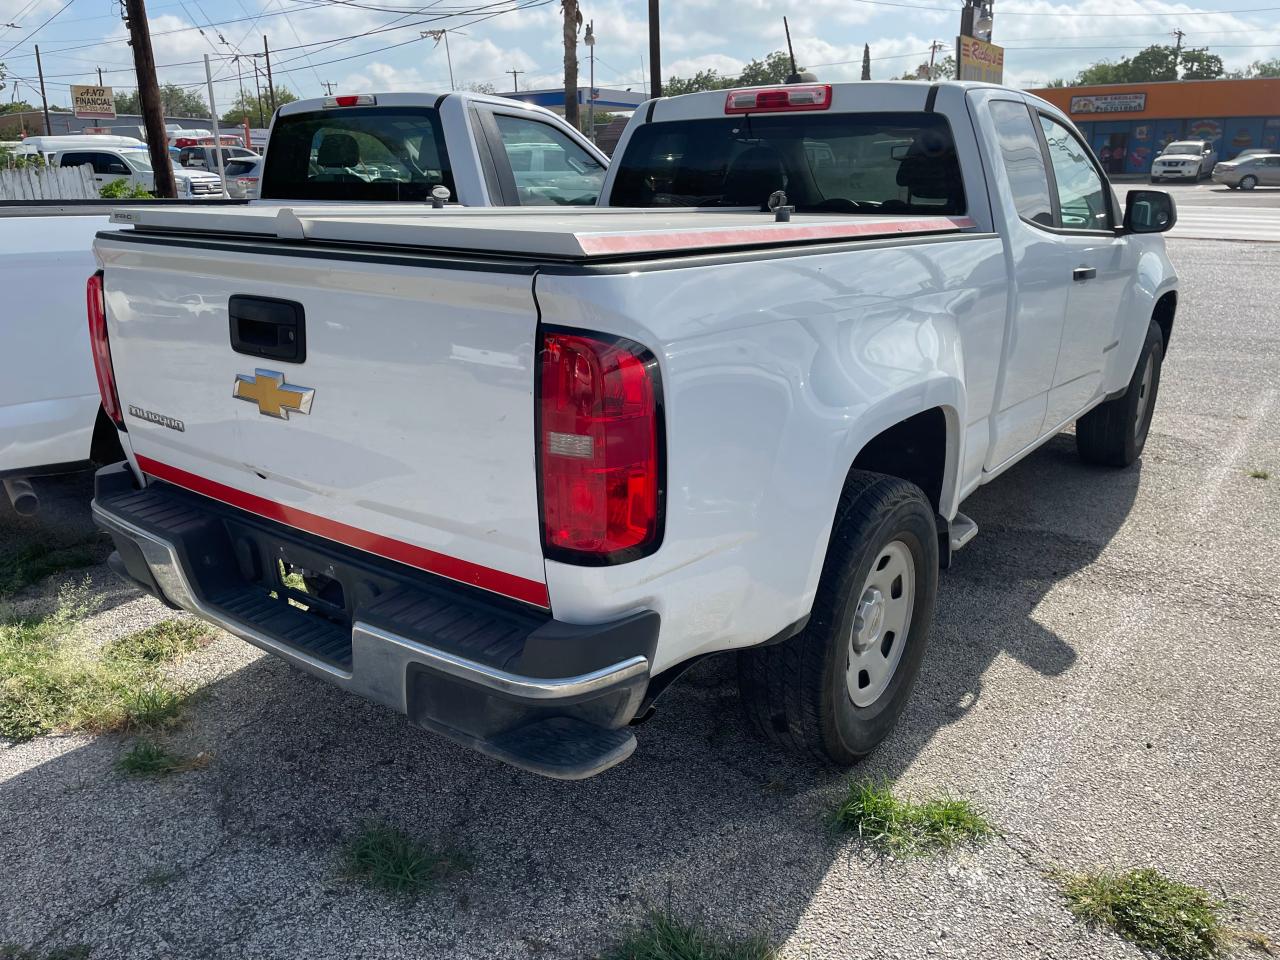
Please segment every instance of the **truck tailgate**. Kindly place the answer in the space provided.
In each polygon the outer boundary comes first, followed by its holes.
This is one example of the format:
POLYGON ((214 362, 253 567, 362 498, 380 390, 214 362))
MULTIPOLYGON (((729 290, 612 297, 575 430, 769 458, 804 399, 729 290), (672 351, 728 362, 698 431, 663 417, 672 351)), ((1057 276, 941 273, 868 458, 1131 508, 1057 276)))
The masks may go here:
POLYGON ((144 473, 341 543, 543 607, 548 605, 539 529, 534 442, 533 364, 537 319, 530 266, 480 271, 364 257, 316 259, 234 244, 129 243, 102 235, 96 246, 103 265, 111 353, 131 447, 144 473), (286 339, 269 321, 292 316, 301 318, 304 353, 294 361, 261 354, 263 342, 286 339), (240 353, 232 345, 233 330, 241 335, 240 353))

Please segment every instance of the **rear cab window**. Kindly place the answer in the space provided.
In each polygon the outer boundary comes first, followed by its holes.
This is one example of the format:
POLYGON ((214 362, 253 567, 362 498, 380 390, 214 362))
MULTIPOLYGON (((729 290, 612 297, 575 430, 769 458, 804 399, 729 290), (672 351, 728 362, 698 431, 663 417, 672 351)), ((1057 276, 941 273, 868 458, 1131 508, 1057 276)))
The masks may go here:
POLYGON ((766 207, 770 194, 781 189, 799 212, 964 214, 967 210, 961 171, 951 130, 944 116, 925 112, 894 113, 788 114, 757 114, 643 124, 634 132, 618 165, 608 205, 635 207, 766 207))
POLYGON ((350 201, 404 201, 429 202, 432 188, 443 184, 453 194, 455 190, 437 111, 431 108, 375 106, 326 110, 280 116, 273 127, 262 182, 262 198, 350 201))

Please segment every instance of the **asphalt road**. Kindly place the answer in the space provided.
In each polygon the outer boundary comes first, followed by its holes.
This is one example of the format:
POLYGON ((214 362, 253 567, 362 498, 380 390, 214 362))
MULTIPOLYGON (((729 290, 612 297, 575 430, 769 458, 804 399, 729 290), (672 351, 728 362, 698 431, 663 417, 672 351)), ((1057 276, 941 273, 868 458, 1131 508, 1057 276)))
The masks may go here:
MULTIPOLYGON (((740 716, 729 661, 712 661, 675 686, 639 734, 638 752, 622 766, 578 785, 539 780, 467 752, 225 638, 186 667, 208 690, 179 736, 180 747, 214 753, 210 768, 159 782, 125 780, 111 768, 123 745, 115 737, 61 736, 0 748, 0 940, 31 946, 89 945, 95 958, 562 958, 587 956, 648 908, 668 906, 736 933, 764 930, 803 958, 1139 958, 1138 952, 1108 933, 1088 931, 1071 920, 1051 877, 1060 868, 1154 866, 1239 902, 1237 922, 1280 938, 1280 824, 1274 779, 1280 766, 1280 696, 1275 653, 1280 630, 1280 315, 1275 307, 1280 245, 1171 240, 1184 291, 1149 442, 1141 464, 1121 473, 1079 464, 1070 434, 1059 437, 967 502, 981 531, 943 578, 932 643, 919 685, 898 731, 855 775, 891 779, 904 794, 971 797, 1004 832, 986 846, 937 859, 886 860, 828 831, 823 820, 852 774, 814 769, 754 740, 740 716), (416 903, 392 900, 337 878, 337 843, 371 816, 467 854, 472 869, 416 903), (1249 469, 1269 469, 1271 480, 1250 479, 1249 469)), ((92 629, 106 636, 164 617, 166 612, 94 569, 104 603, 92 629)), ((0 544, 40 532, 0 514, 0 544)), ((86 491, 70 480, 45 493, 74 501, 86 491)), ((56 585, 47 585, 27 602, 38 606, 56 585)))
POLYGON ((1169 236, 1180 238, 1280 242, 1280 188, 1258 188, 1252 191, 1231 190, 1220 184, 1206 182, 1195 184, 1162 183, 1153 185, 1141 184, 1120 184, 1116 189, 1123 195, 1133 189, 1164 189, 1173 195, 1178 209, 1178 221, 1169 236))

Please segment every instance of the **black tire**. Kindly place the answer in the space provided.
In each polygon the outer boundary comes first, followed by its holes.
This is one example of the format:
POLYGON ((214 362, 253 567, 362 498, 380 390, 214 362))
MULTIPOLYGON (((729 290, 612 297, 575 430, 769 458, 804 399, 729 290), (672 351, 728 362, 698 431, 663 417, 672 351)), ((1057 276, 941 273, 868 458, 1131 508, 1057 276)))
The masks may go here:
POLYGON ((1158 324, 1151 322, 1132 377, 1125 393, 1096 407, 1076 421, 1077 452, 1085 462, 1122 468, 1131 465, 1141 454, 1146 441, 1157 398, 1164 352, 1163 336, 1158 324), (1151 364, 1150 377, 1145 386, 1148 360, 1151 364))
POLYGON ((1247 175, 1240 180, 1239 187, 1244 190, 1249 191, 1253 190, 1257 186, 1258 182, 1256 177, 1252 175, 1247 175))
POLYGON ((830 763, 847 766, 866 756, 889 734, 905 706, 923 658, 934 609, 939 567, 935 511, 920 487, 895 477, 853 470, 844 487, 837 508, 831 539, 808 624, 800 634, 782 643, 739 653, 739 688, 750 720, 766 739, 791 750, 830 763), (910 554, 915 582, 905 643, 885 689, 867 706, 855 706, 846 679, 857 612, 872 566, 887 548, 910 554))

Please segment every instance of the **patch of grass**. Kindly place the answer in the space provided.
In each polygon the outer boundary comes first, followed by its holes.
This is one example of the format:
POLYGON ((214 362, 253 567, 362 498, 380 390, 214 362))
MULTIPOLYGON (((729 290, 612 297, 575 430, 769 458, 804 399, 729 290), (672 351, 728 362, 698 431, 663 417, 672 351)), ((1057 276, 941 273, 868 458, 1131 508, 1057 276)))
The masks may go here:
POLYGON ((128 775, 138 777, 161 777, 176 773, 200 769, 208 765, 209 757, 203 753, 192 756, 173 752, 161 744, 145 738, 136 741, 133 746, 117 760, 116 766, 119 771, 128 775))
POLYGON ((665 913, 652 913, 639 925, 634 928, 618 943, 601 955, 600 960, 777 960, 780 956, 778 949, 762 936, 737 941, 731 940, 698 924, 683 921, 665 913))
POLYGON ((1269 471, 1262 469, 1251 469, 1248 474, 1250 478, 1262 480, 1267 480, 1271 477, 1269 471))
POLYGON ((402 895, 418 895, 428 892, 438 881, 467 868, 467 860, 456 852, 435 850, 398 829, 382 823, 367 823, 344 846, 342 853, 344 875, 383 890, 402 895))
POLYGON ((188 702, 191 693, 165 675, 164 667, 199 644, 189 627, 164 625, 124 637, 100 649, 87 640, 79 623, 87 611, 81 588, 63 590, 56 612, 46 617, 0 621, 0 736, 21 742, 57 730, 79 729, 94 732, 118 732, 161 727, 173 722, 188 702))
POLYGON ((173 619, 158 623, 152 626, 117 639, 106 645, 103 650, 104 658, 114 662, 131 663, 161 664, 171 662, 208 644, 213 637, 205 623, 184 619, 173 619))
POLYGON ((100 542, 96 536, 87 540, 61 547, 39 542, 27 544, 20 548, 6 551, 0 555, 0 599, 5 598, 50 575, 93 565, 101 559, 101 549, 94 549, 100 542))
POLYGON ((989 822, 966 800, 945 798, 916 803, 896 798, 888 785, 859 782, 850 785, 848 795, 834 812, 834 823, 838 829, 859 834, 860 838, 897 854, 909 855, 922 852, 947 850, 961 843, 976 842, 991 836, 995 831, 989 822))
POLYGON ((1246 930, 1242 931, 1232 931, 1231 936, 1236 942, 1249 949, 1271 956, 1280 955, 1280 951, 1267 935, 1258 931, 1246 930))
POLYGON ((1209 960, 1224 954, 1231 936, 1222 925, 1219 916, 1223 905, 1200 889, 1169 879, 1154 869, 1140 869, 1121 873, 1102 872, 1070 875, 1063 879, 1063 888, 1073 913, 1088 924, 1110 926, 1126 939, 1145 949, 1157 952, 1173 960, 1209 960))

